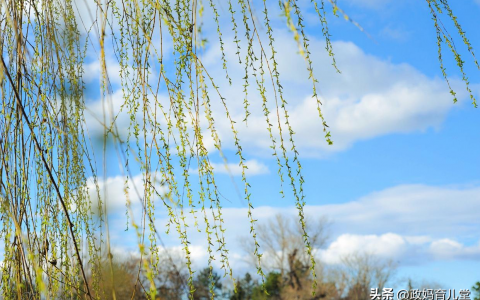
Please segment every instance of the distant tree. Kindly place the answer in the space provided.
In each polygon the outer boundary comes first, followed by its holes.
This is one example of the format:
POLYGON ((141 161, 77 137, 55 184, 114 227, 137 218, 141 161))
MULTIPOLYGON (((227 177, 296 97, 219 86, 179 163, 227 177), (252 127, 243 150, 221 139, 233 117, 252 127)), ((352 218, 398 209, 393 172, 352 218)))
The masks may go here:
POLYGON ((194 285, 195 290, 193 294, 193 300, 207 300, 213 297, 222 295, 221 289, 222 289, 221 277, 213 270, 207 267, 201 270, 198 274, 193 282, 193 287, 194 285))
MULTIPOLYGON (((95 275, 100 277, 95 280, 91 274, 87 277, 88 282, 92 284, 96 281, 96 297, 107 300, 120 299, 145 300, 144 285, 145 281, 142 275, 138 273, 138 259, 131 257, 127 260, 117 259, 103 259, 97 274, 95 275)), ((84 299, 83 291, 77 291, 72 299, 84 299)))
POLYGON ((341 264, 336 268, 331 271, 330 281, 335 282, 340 296, 345 296, 345 300, 370 300, 370 294, 371 288, 377 288, 381 292, 385 286, 391 280, 396 269, 396 264, 390 260, 380 258, 372 254, 366 253, 349 254, 342 258, 341 264))
MULTIPOLYGON (((281 292, 278 297, 285 297, 285 299, 300 297, 307 299, 312 296, 313 277, 311 271, 314 267, 318 277, 319 284, 316 285, 315 292, 323 295, 322 277, 324 276, 321 274, 322 266, 312 259, 303 246, 304 240, 303 228, 310 237, 311 254, 315 255, 325 244, 327 239, 326 231, 329 224, 328 220, 324 217, 320 217, 315 219, 305 217, 304 228, 292 217, 279 214, 263 223, 258 225, 257 234, 261 241, 262 259, 263 268, 269 272, 271 283, 278 281, 279 288, 281 292)), ((246 238, 241 242, 246 253, 252 253, 254 246, 251 239, 246 238)), ((256 256, 250 256, 250 262, 254 267, 256 263, 256 256)))
POLYGON ((436 282, 423 280, 424 281, 416 281, 411 278, 408 278, 406 282, 406 290, 410 292, 401 299, 399 300, 416 300, 418 299, 418 295, 414 294, 416 290, 417 291, 432 290, 432 294, 436 290, 442 289, 446 289, 441 284, 436 282))
POLYGON ((258 282, 254 280, 253 279, 251 275, 247 272, 244 277, 244 278, 238 281, 237 280, 236 289, 236 293, 235 291, 231 291, 230 300, 253 300, 253 293, 254 289, 258 288, 258 282))
POLYGON ((282 278, 280 273, 274 272, 269 272, 266 277, 264 289, 259 285, 254 287, 252 293, 252 299, 265 300, 279 300, 283 299, 281 294, 282 288, 282 278))
MULTIPOLYGON (((264 269, 269 270, 269 278, 271 287, 277 287, 279 292, 269 296, 255 295, 258 297, 268 297, 264 299, 317 299, 329 297, 334 297, 338 294, 334 285, 324 282, 323 266, 317 260, 314 264, 302 245, 303 243, 303 234, 300 225, 291 217, 279 214, 263 223, 258 226, 258 235, 262 241, 261 248, 263 252, 263 263, 264 269), (311 274, 311 266, 315 266, 317 277, 317 282, 315 286, 315 295, 312 294, 312 288, 314 280, 311 274)), ((327 238, 327 230, 329 223, 327 218, 321 217, 316 219, 306 218, 304 225, 311 241, 312 251, 314 255, 325 245, 327 238)), ((247 253, 250 253, 253 247, 249 239, 245 239, 242 243, 247 253)), ((250 261, 252 265, 255 265, 255 257, 251 257, 250 261)))
POLYGON ((476 282, 474 286, 472 288, 472 296, 473 296, 472 300, 480 300, 480 281, 479 281, 477 282, 476 282))
MULTIPOLYGON (((293 269, 309 269, 312 265, 312 259, 302 246, 304 241, 303 228, 293 216, 289 216, 278 214, 276 216, 258 225, 257 233, 259 238, 262 242, 261 247, 263 254, 263 258, 262 263, 264 268, 269 271, 279 272, 282 277, 289 276, 293 276, 297 272, 293 269)), ((309 236, 313 255, 326 244, 327 237, 327 229, 330 222, 324 217, 313 219, 307 217, 304 225, 305 229, 309 236)), ((243 238, 242 245, 247 254, 251 255, 254 245, 251 238, 243 238)), ((256 265, 256 256, 251 256, 249 261, 252 265, 256 265)))
MULTIPOLYGON (((127 214, 132 217, 129 221, 138 237, 138 249, 143 258, 150 254, 150 260, 138 259, 138 268, 149 282, 142 290, 155 299, 157 292, 154 275, 158 263, 157 250, 163 231, 176 231, 187 263, 189 289, 194 290, 189 237, 186 230, 204 215, 206 220, 205 237, 211 244, 218 243, 224 270, 233 279, 233 271, 228 261, 229 250, 222 237, 225 230, 221 209, 223 205, 211 158, 212 153, 224 155, 224 137, 219 132, 218 116, 225 117, 235 155, 241 170, 242 187, 259 274, 266 280, 262 267, 259 241, 249 180, 245 174, 248 167, 238 126, 241 121, 248 123, 253 110, 263 116, 264 132, 270 136, 266 147, 277 162, 279 178, 290 186, 292 204, 297 208, 301 232, 296 259, 310 269, 315 279, 314 241, 308 235, 304 220, 305 212, 304 175, 289 110, 290 106, 279 69, 280 58, 275 40, 279 29, 270 5, 273 1, 252 1, 244 0, 228 1, 108 0, 103 1, 47 0, 2 0, 0 6, 0 177, 0 238, 3 242, 0 288, 1 296, 7 300, 34 297, 38 291, 45 299, 80 292, 89 300, 99 299, 103 284, 117 288, 115 283, 102 282, 104 269, 101 252, 105 249, 110 252, 108 210, 104 198, 97 217, 93 214, 87 179, 91 177, 100 196, 99 177, 109 175, 107 149, 117 154, 119 171, 131 180, 133 171, 141 170, 142 184, 134 189, 124 188, 127 214), (87 104, 87 88, 100 99, 99 120, 102 153, 95 153, 86 122, 87 104), (205 63, 206 41, 212 38, 216 40, 212 48, 218 52, 213 58, 226 73, 212 75, 205 63), (240 103, 220 87, 222 80, 227 84, 243 86, 241 113, 232 111, 240 103), (87 87, 85 62, 92 57, 97 65, 98 80, 87 87), (169 216, 166 228, 156 228, 155 216, 160 212, 169 216), (130 212, 132 201, 141 205, 141 216, 135 219, 130 212), (238 79, 230 77, 232 63, 244 71, 238 79), (166 195, 160 194, 155 186, 156 178, 167 187, 166 195), (214 36, 206 36, 204 22, 206 14, 214 36), (230 32, 235 41, 226 47, 225 32, 230 32), (127 116, 127 125, 117 123, 120 112, 127 116), (235 58, 227 62, 226 48, 233 50, 235 58), (116 94, 121 112, 111 109, 116 94), (119 66, 116 74, 109 73, 108 65, 119 66), (191 163, 196 165, 196 178, 192 180, 191 163), (119 78, 117 84, 111 83, 112 74, 119 78), (87 6, 82 13, 78 6, 85 2, 87 6), (46 261, 59 261, 54 266, 46 261), (211 224, 207 215, 214 216, 211 224)), ((321 132, 327 145, 333 143, 322 108, 317 79, 307 32, 311 11, 318 16, 318 26, 311 29, 322 33, 327 53, 336 69, 329 27, 329 15, 341 15, 358 26, 334 0, 293 1, 281 0, 279 10, 304 62, 316 107, 321 132)), ((461 41, 477 65, 472 47, 447 0, 427 0, 429 17, 433 19, 441 70, 455 101, 455 92, 451 89, 442 54, 442 46, 450 51, 461 73, 472 102, 476 106, 465 71, 465 60, 458 52, 454 37, 461 41), (457 34, 446 32, 444 25, 448 20, 457 34)), ((288 271, 288 256, 294 249, 287 249, 276 262, 282 281, 288 271)), ((208 247, 209 256, 214 256, 215 249, 208 247)), ((115 271, 109 262, 110 274, 115 271)))
POLYGON ((182 300, 189 290, 187 282, 189 275, 185 260, 181 254, 171 251, 165 250, 159 254, 159 261, 157 265, 156 272, 155 282, 157 289, 157 294, 161 299, 170 300, 182 300))

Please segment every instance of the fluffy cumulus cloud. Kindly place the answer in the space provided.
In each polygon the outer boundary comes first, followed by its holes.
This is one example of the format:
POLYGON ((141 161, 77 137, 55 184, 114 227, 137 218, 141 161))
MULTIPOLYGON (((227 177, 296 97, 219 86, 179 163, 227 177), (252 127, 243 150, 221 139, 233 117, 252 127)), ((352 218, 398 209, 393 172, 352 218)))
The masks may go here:
POLYGON ((366 253, 380 256, 388 258, 402 254, 405 250, 406 241, 402 236, 391 233, 381 235, 360 235, 344 234, 340 236, 328 246, 328 248, 320 251, 319 255, 322 261, 329 263, 337 263, 341 262, 341 259, 351 254, 366 253))
MULTIPOLYGON (((88 84, 94 82, 98 81, 102 75, 102 70, 99 59, 93 59, 89 62, 84 64, 84 74, 83 76, 84 82, 88 84)), ((119 64, 115 61, 110 58, 106 63, 105 67, 107 72, 109 81, 113 84, 121 84, 121 79, 120 75, 121 69, 119 64)))
MULTIPOLYGON (((302 154, 320 156, 328 152, 345 150, 356 142, 394 133, 420 132, 430 128, 438 128, 454 105, 445 83, 442 79, 428 77, 410 65, 393 63, 368 54, 351 42, 337 41, 333 43, 340 74, 331 67, 331 60, 325 52, 325 43, 310 36, 310 49, 317 77, 323 112, 332 134, 335 145, 329 147, 324 140, 321 123, 318 117, 316 100, 311 97, 311 86, 302 56, 292 54, 299 50, 290 34, 276 30, 277 59, 291 123, 295 133, 295 141, 302 154)), ((355 201, 342 204, 315 206, 306 206, 307 215, 314 216, 326 215, 334 221, 333 241, 318 254, 325 260, 333 263, 343 256, 363 249, 381 255, 405 260, 409 257, 427 257, 431 259, 454 259, 479 257, 479 248, 471 242, 479 228, 480 187, 437 187, 421 185, 403 185, 370 194, 355 201)), ((262 108, 262 100, 257 93, 254 78, 250 76, 249 100, 251 113, 247 123, 241 121, 245 118, 242 79, 245 75, 243 66, 229 63, 230 73, 236 84, 228 85, 222 65, 218 63, 221 54, 214 42, 202 57, 203 63, 217 82, 221 93, 225 96, 243 148, 256 156, 266 153, 271 145, 262 108)), ((236 238, 251 231, 246 208, 224 208, 223 215, 230 245, 236 245, 236 238)), ((223 105, 212 90, 211 96, 214 119, 224 148, 235 149, 233 138, 223 105)), ((126 135, 130 121, 128 114, 120 111, 124 101, 121 91, 116 89, 107 100, 107 121, 115 120, 121 135, 126 135)), ((107 204, 112 212, 125 205, 124 186, 126 181, 121 177, 113 177, 99 183, 101 191, 105 185, 108 191, 107 204)), ((88 102, 87 126, 94 135, 102 136, 103 103, 97 99, 88 102)), ((282 124, 285 132, 285 118, 281 109, 277 111, 271 87, 267 86, 267 103, 274 135, 279 141, 278 123, 282 124)), ((295 208, 258 207, 254 211, 254 218, 261 221, 280 213, 295 215, 295 208)), ((250 158, 247 162, 249 175, 268 174, 268 168, 258 160, 250 158)), ((241 170, 236 163, 225 164, 214 162, 215 172, 238 175, 241 170)), ((232 63, 238 60, 232 37, 224 35, 226 59, 232 63)), ((196 226, 191 226, 191 244, 203 248, 206 236, 196 233, 196 226)), ((87 82, 93 82, 100 66, 92 61, 87 67, 87 82)), ((159 90, 158 98, 168 109, 170 101, 165 91, 159 90)), ((156 228, 163 228, 168 220, 160 213, 156 228)), ((119 72, 111 57, 107 59, 111 73, 119 72)), ((465 98, 456 80, 452 79, 452 84, 459 93, 459 99, 465 98)), ((112 220, 112 228, 123 228, 121 218, 112 220)), ((127 240, 126 234, 121 232, 112 236, 122 242, 127 240)), ((135 185, 143 186, 141 175, 131 179, 135 185)), ((212 140, 208 140, 209 133, 205 133, 208 149, 214 149, 212 140)), ((118 74, 111 74, 112 83, 118 85, 118 74)), ((379 1, 359 1, 374 6, 379 1)), ((173 246, 176 239, 172 237, 165 240, 173 246)), ((193 217, 188 213, 186 220, 193 224, 193 217)), ((232 255, 241 255, 239 251, 231 251, 232 255)), ((165 120, 159 119, 158 123, 165 126, 165 120)), ((203 118, 202 128, 206 129, 207 124, 203 118)), ((204 230, 205 226, 200 222, 199 229, 204 230)), ((186 115, 187 124, 191 117, 186 115)), ((136 116, 141 121, 142 115, 136 116)), ((199 250, 199 255, 206 254, 199 250)))
MULTIPOLYGON (((331 59, 324 50, 326 43, 310 36, 310 49, 315 73, 319 82, 318 87, 323 112, 335 143, 331 147, 325 142, 322 124, 318 116, 316 100, 312 98, 311 82, 302 57, 293 53, 298 52, 298 48, 290 33, 277 29, 275 43, 278 52, 276 56, 291 124, 295 133, 294 140, 303 155, 322 156, 330 152, 344 150, 350 147, 356 142, 394 133, 420 132, 430 128, 439 128, 449 111, 454 107, 453 100, 443 79, 439 78, 430 78, 408 64, 396 64, 368 54, 351 42, 337 41, 333 43, 336 60, 341 73, 337 73, 331 65, 331 59)), ((212 42, 202 58, 203 63, 218 85, 220 93, 226 98, 226 103, 238 131, 242 147, 257 155, 268 154, 271 144, 261 100, 252 74, 250 74, 248 96, 250 115, 246 123, 241 121, 245 118, 243 84, 244 66, 237 64, 236 48, 232 37, 224 35, 225 52, 228 63, 229 73, 235 84, 229 85, 225 78, 225 72, 219 61, 221 54, 215 37, 209 38, 212 42)), ((212 90, 210 97, 216 128, 222 140, 222 147, 235 150, 233 136, 230 122, 227 118, 223 104, 216 95, 216 91, 212 90)), ((269 118, 273 128, 273 134, 279 142, 278 124, 282 124, 286 148, 290 149, 284 115, 281 108, 277 110, 275 98, 270 82, 266 80, 267 106, 270 111, 269 118)), ((127 129, 130 119, 126 108, 119 114, 120 108, 124 102, 121 90, 116 90, 111 97, 116 122, 119 127, 127 129)), ((103 110, 101 99, 88 102, 89 113, 96 115, 96 119, 87 115, 89 129, 94 132, 103 133, 102 125, 98 121, 103 110)), ((106 58, 114 88, 119 88, 118 65, 114 63, 113 53, 107 53, 113 57, 106 58)), ((204 131, 206 147, 210 150, 214 150, 213 142, 207 129, 208 124, 204 114, 200 114, 200 122, 204 131)), ((99 64, 93 60, 86 67, 87 71, 86 78, 91 83, 99 74, 99 64)), ((160 87, 157 97, 168 108, 170 104, 166 91, 160 87)), ((458 80, 450 79, 461 100, 466 97, 458 80)), ((156 83, 158 73, 152 65, 152 84, 156 83)), ((159 111, 158 122, 165 124, 159 111)), ((141 121, 141 108, 136 119, 141 121)), ((153 106, 153 95, 149 100, 153 106)), ((166 63, 173 62, 165 58, 166 63)), ((186 115, 188 124, 190 116, 186 115)))
POLYGON ((456 241, 448 239, 442 239, 434 241, 430 245, 429 251, 436 259, 451 259, 462 258, 476 260, 480 259, 480 242, 476 245, 470 246, 466 246, 456 241))
MULTIPOLYGON (((438 187, 419 185, 403 185, 372 193, 353 202, 331 205, 307 206, 305 210, 307 217, 313 219, 324 216, 334 222, 330 227, 330 240, 325 247, 317 251, 319 258, 330 264, 337 263, 350 254, 369 253, 383 258, 392 259, 402 264, 415 265, 430 261, 445 260, 480 259, 480 242, 477 235, 480 225, 478 214, 480 210, 480 186, 462 187, 438 187)), ((225 238, 234 264, 241 268, 245 267, 245 254, 242 250, 242 244, 249 239, 250 225, 247 208, 223 208, 222 215, 226 232, 225 238)), ((124 232, 125 226, 124 213, 117 209, 124 206, 125 197, 123 194, 124 178, 116 177, 106 181, 110 193, 106 203, 112 206, 111 213, 118 215, 111 219, 111 236, 113 245, 132 246, 136 245, 136 235, 132 232, 124 232)), ((189 241, 196 250, 196 261, 200 262, 206 254, 205 222, 203 220, 203 212, 198 211, 195 219, 191 213, 185 212, 189 241)), ((297 216, 296 207, 274 207, 264 206, 253 209, 253 216, 260 224, 280 214, 293 217, 297 216)), ((163 236, 166 247, 175 247, 180 242, 173 226, 168 236, 163 235, 168 219, 160 203, 156 207, 157 216, 156 227, 163 236)), ((211 212, 207 208, 206 215, 212 224, 211 212)), ((141 177, 137 176, 132 181, 142 181, 141 177)))
MULTIPOLYGON (((88 192, 92 203, 93 211, 96 212, 99 208, 99 195, 102 202, 103 209, 105 208, 104 204, 106 204, 107 212, 115 214, 127 210, 127 204, 133 209, 138 210, 140 205, 139 199, 143 199, 144 191, 144 176, 140 174, 128 179, 126 177, 122 176, 109 177, 105 179, 99 178, 95 184, 94 178, 89 178, 87 184, 88 192)), ((159 180, 152 180, 151 181, 158 193, 162 195, 166 192, 165 186, 161 185, 159 180)))
MULTIPOLYGON (((341 204, 314 206, 307 206, 305 210, 308 216, 313 218, 324 215, 333 220, 332 233, 333 239, 327 248, 319 251, 319 258, 328 263, 337 263, 347 255, 365 252, 407 264, 416 264, 433 260, 458 259, 480 259, 480 242, 476 233, 480 227, 478 216, 480 209, 480 187, 436 187, 420 185, 403 185, 370 194, 356 201, 341 204)), ((241 216, 246 214, 246 210, 225 208, 225 213, 234 225, 234 233, 248 231, 248 222, 241 222, 241 216)), ((295 215, 295 209, 283 208, 260 207, 254 210, 254 216, 260 220, 268 219, 279 213, 295 215)))
POLYGON ((480 258, 480 242, 476 245, 468 246, 451 239, 433 239, 427 236, 404 236, 392 233, 388 233, 380 235, 364 235, 344 234, 340 236, 335 240, 325 249, 319 250, 318 257, 327 264, 334 264, 341 263, 343 259, 351 255, 364 254, 370 254, 385 259, 394 261, 403 264, 417 264, 428 261, 435 260, 472 259, 476 259, 480 258))
POLYGON ((439 238, 447 236, 452 238, 460 236, 468 237, 474 231, 480 229, 480 222, 478 218, 478 212, 480 208, 480 187, 465 188, 457 187, 437 187, 422 185, 402 185, 370 194, 356 201, 335 205, 327 205, 323 206, 324 213, 334 216, 343 230, 353 229, 362 234, 373 232, 383 233, 394 232, 411 235, 431 235, 439 238))
MULTIPOLYGON (((125 100, 121 91, 117 91, 112 94, 107 96, 103 99, 94 100, 87 103, 85 116, 86 126, 89 135, 93 138, 102 140, 105 130, 110 130, 119 135, 123 140, 128 134, 130 123, 128 112, 129 107, 123 107, 125 103, 125 100)), ((95 68, 96 63, 92 63, 92 68, 95 68)))
MULTIPOLYGON (((243 168, 237 163, 211 163, 214 170, 215 174, 225 174, 233 176, 241 176, 243 168)), ((255 159, 251 159, 244 162, 247 169, 245 169, 245 174, 250 177, 252 176, 268 174, 270 173, 268 166, 261 162, 255 159)), ((198 169, 190 169, 190 173, 194 174, 198 173, 198 169)))
MULTIPOLYGON (((368 54, 351 42, 336 41, 333 45, 341 75, 331 65, 331 58, 326 55, 324 42, 311 38, 310 45, 315 72, 319 81, 318 88, 323 112, 333 137, 334 145, 329 147, 324 140, 321 123, 318 116, 316 100, 311 97, 311 83, 308 79, 305 63, 300 55, 291 55, 298 50, 293 38, 279 30, 276 40, 276 45, 282 45, 277 50, 277 58, 291 123, 295 132, 296 145, 302 149, 302 154, 319 155, 323 153, 346 149, 358 141, 394 133, 420 132, 430 128, 439 128, 448 113, 454 106, 452 98, 442 78, 430 78, 408 64, 396 64, 368 54)), ((271 145, 266 128, 267 124, 261 108, 261 100, 253 91, 248 96, 251 106, 248 124, 238 122, 241 141, 255 150, 266 149, 271 145)), ((223 91, 232 106, 234 119, 240 120, 244 119, 242 85, 220 85, 223 91)), ((269 116, 277 138, 279 133, 275 130, 279 122, 284 125, 285 121, 281 108, 278 121, 274 95, 267 85, 268 98, 271 112, 269 116)), ((219 54, 214 49, 203 58, 213 74, 220 78, 223 71, 216 62, 219 54)), ((216 116, 223 138, 231 140, 223 110, 220 109, 216 116)), ((243 73, 240 67, 234 66, 232 72, 234 78, 242 82, 243 73)), ((453 85, 463 100, 464 96, 459 81, 452 79, 453 85)), ((230 61, 235 61, 235 55, 227 55, 230 61)), ((227 47, 227 54, 231 52, 227 47)))

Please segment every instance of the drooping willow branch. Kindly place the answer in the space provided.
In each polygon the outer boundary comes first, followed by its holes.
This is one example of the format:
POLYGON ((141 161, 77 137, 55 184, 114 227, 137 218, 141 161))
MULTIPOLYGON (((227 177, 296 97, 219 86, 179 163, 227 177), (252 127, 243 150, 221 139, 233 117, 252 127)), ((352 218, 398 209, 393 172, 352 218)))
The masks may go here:
MULTIPOLYGON (((263 280, 261 241, 256 234, 255 203, 247 174, 248 158, 239 128, 250 123, 252 112, 261 111, 269 138, 270 148, 278 167, 281 194, 295 199, 313 279, 315 275, 315 260, 305 225, 303 176, 299 150, 289 112, 289 104, 282 84, 272 19, 272 4, 268 1, 228 0, 228 11, 223 11, 223 2, 211 0, 133 0, 84 2, 88 7, 80 10, 78 1, 1 0, 0 19, 0 46, 2 59, 0 120, 1 140, 0 190, 2 194, 0 236, 4 246, 1 281, 1 291, 3 299, 76 298, 101 299, 116 292, 101 290, 103 256, 107 254, 113 280, 112 249, 108 233, 110 212, 105 197, 109 151, 116 152, 125 180, 124 188, 127 224, 134 228, 140 254, 136 284, 153 300, 160 292, 155 285, 159 270, 159 253, 164 247, 160 233, 178 234, 189 273, 190 298, 194 293, 190 242, 187 233, 189 227, 205 232, 211 281, 210 292, 214 298, 213 261, 219 258, 225 276, 234 277, 229 258, 220 189, 212 161, 216 154, 226 163, 233 151, 241 169, 241 184, 257 260, 257 272, 263 280), (203 60, 213 52, 223 74, 217 77, 203 60), (95 160, 98 143, 103 147, 103 182, 95 160), (157 228, 156 215, 160 208, 168 215, 166 228, 157 228), (226 95, 225 87, 241 83, 243 95, 226 95), (100 111, 94 111, 84 99, 92 94, 99 99, 100 111), (230 131, 231 146, 220 129, 222 116, 230 131), (142 184, 130 190, 137 168, 142 184), (86 124, 86 113, 101 113, 92 117, 99 124, 86 124), (229 67, 237 63, 241 66, 241 79, 229 67), (239 96, 243 110, 239 113, 232 109, 239 96), (135 214, 131 207, 140 201, 140 214, 135 214), (90 136, 88 130, 101 134, 100 140, 90 136), (284 191, 284 180, 290 185, 290 191, 284 191), (255 14, 257 4, 262 13, 255 14)), ((333 143, 322 108, 322 100, 318 92, 322 83, 317 81, 304 15, 304 8, 298 0, 278 1, 286 24, 304 59, 308 76, 327 144, 333 143)), ((444 11, 478 66, 472 47, 446 0, 427 0, 437 35, 441 70, 450 87, 443 60, 441 43, 446 43, 455 58, 472 101, 476 105, 464 68, 464 63, 441 18, 444 11)), ((318 15, 327 53, 338 71, 328 25, 326 4, 363 31, 362 27, 332 0, 310 0, 310 8, 318 15)))
POLYGON ((62 195, 50 168, 45 158, 44 153, 45 150, 41 147, 39 142, 32 128, 32 125, 25 110, 21 101, 20 97, 17 92, 17 88, 9 72, 6 64, 2 54, 1 58, 2 66, 1 70, 7 77, 15 96, 16 101, 19 110, 26 123, 27 127, 31 129, 31 134, 36 150, 42 161, 43 165, 54 188, 61 205, 63 211, 67 220, 70 234, 72 239, 79 265, 85 285, 88 297, 92 299, 88 282, 85 273, 76 238, 74 231, 74 225, 71 220, 70 215, 62 195))

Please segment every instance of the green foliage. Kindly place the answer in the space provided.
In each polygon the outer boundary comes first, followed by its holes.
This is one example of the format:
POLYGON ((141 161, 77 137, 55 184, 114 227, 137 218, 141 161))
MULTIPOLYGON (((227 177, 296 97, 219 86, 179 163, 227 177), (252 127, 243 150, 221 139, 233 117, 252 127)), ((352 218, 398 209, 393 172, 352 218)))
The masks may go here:
POLYGON ((264 290, 260 287, 257 287, 253 289, 252 293, 253 299, 280 299, 281 291, 281 277, 280 273, 274 272, 269 272, 266 277, 265 283, 264 290))
POLYGON ((472 288, 472 300, 480 300, 480 281, 478 281, 472 288))
MULTIPOLYGON (((158 297, 159 249, 161 234, 175 231, 181 242, 188 273, 189 298, 194 299, 195 283, 187 228, 192 227, 204 232, 208 243, 208 273, 201 273, 201 281, 208 277, 210 298, 215 295, 218 279, 210 264, 217 257, 224 275, 235 279, 230 265, 218 184, 212 166, 207 140, 212 140, 214 149, 226 160, 215 118, 219 113, 226 116, 242 175, 243 196, 247 204, 257 270, 265 289, 273 298, 277 291, 278 273, 264 273, 250 184, 245 172, 247 167, 236 118, 231 111, 231 104, 220 87, 220 79, 212 77, 202 60, 207 44, 202 19, 208 10, 215 24, 222 64, 228 84, 236 84, 229 75, 222 22, 222 12, 214 1, 155 0, 93 1, 85 14, 76 17, 78 1, 66 0, 59 1, 2 0, 0 12, 0 37, 1 53, 0 76, 0 213, 1 217, 0 234, 4 247, 0 284, 3 299, 55 298, 81 295, 88 299, 102 299, 105 294, 115 295, 121 288, 112 283, 108 293, 101 287, 116 271, 112 262, 107 205, 100 187, 100 180, 107 181, 107 150, 116 153, 125 181, 127 228, 132 228, 137 237, 139 254, 138 272, 145 281, 141 292, 152 298, 158 297), (100 76, 101 116, 98 121, 103 130, 100 139, 103 145, 102 155, 94 153, 91 139, 86 131, 85 63, 88 52, 97 55, 100 76), (111 59, 119 66, 120 86, 113 86, 107 67, 111 59), (87 178, 92 178, 99 199, 98 212, 94 212, 87 178), (169 216, 166 228, 155 228, 155 213, 161 209, 169 216), (135 169, 141 170, 143 185, 130 190, 128 185, 135 169), (120 112, 113 112, 113 97, 117 91, 121 95, 120 112), (121 113, 129 117, 125 135, 117 120, 121 113), (135 201, 141 205, 141 217, 134 216, 130 204, 135 201), (196 164, 198 177, 192 179, 191 164, 196 164), (108 260, 109 272, 104 272, 103 254, 108 260), (165 185, 167 192, 159 193, 155 185, 165 185), (199 228, 198 219, 204 219, 205 228, 199 228), (97 165, 98 157, 102 157, 102 167, 97 165)), ((304 208, 306 204, 302 168, 280 76, 273 28, 267 0, 263 1, 262 19, 256 17, 250 0, 229 0, 226 16, 233 34, 238 62, 244 69, 243 88, 244 121, 248 122, 252 109, 262 110, 281 182, 288 181, 297 208, 303 243, 310 259, 309 266, 315 291, 315 263, 312 244, 306 230, 304 208), (262 103, 255 108, 251 100, 251 84, 256 87, 262 103), (262 38, 257 28, 261 25, 266 29, 266 39, 262 38), (273 95, 267 94, 266 79, 273 95)), ((296 0, 279 1, 287 25, 305 61, 319 116, 327 144, 333 143, 323 114, 302 10, 296 0)), ((445 42, 453 54, 473 103, 476 106, 464 68, 464 62, 458 53, 450 36, 440 25, 439 17, 445 11, 478 66, 472 47, 446 0, 427 0, 437 33, 440 67, 449 85, 441 47, 445 42)), ((311 0, 310 4, 319 17, 328 52, 336 69, 324 1, 311 0)), ((352 21, 334 1, 330 0, 334 14, 341 12, 347 20, 352 21)))
POLYGON ((435 27, 437 36, 438 56, 442 73, 448 85, 451 94, 454 98, 454 102, 457 102, 456 94, 451 87, 443 62, 442 45, 446 44, 451 52, 462 75, 462 80, 464 81, 466 89, 472 102, 472 104, 476 109, 477 105, 476 100, 470 88, 469 80, 464 70, 464 62, 455 46, 454 40, 445 28, 440 19, 440 16, 446 11, 448 16, 453 22, 456 29, 464 44, 466 45, 469 52, 472 56, 476 67, 480 70, 480 66, 475 56, 473 49, 462 28, 452 10, 450 6, 446 0, 427 0, 435 27))
POLYGON ((281 297, 282 283, 281 274, 277 272, 269 272, 265 279, 264 285, 259 285, 257 281, 254 281, 249 273, 246 273, 243 279, 239 280, 236 287, 236 291, 232 291, 232 294, 229 299, 232 300, 257 300, 278 299, 282 299, 281 297))
POLYGON ((244 277, 244 278, 237 282, 236 291, 233 291, 233 293, 230 297, 230 300, 252 300, 254 288, 258 288, 258 284, 252 279, 251 275, 247 272, 244 277))
POLYGON ((221 294, 222 285, 221 281, 221 276, 216 273, 216 272, 209 268, 203 268, 198 274, 196 278, 193 282, 194 288, 195 286, 195 291, 193 295, 193 299, 198 300, 207 300, 221 294))

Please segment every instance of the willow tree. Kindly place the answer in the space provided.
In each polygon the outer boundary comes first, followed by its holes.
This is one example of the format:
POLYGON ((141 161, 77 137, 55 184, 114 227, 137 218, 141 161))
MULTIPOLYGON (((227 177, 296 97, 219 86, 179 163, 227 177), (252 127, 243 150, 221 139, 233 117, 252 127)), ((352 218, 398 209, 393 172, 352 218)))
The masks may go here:
MULTIPOLYGON (((3 243, 0 286, 3 299, 73 298, 102 299, 100 289, 102 254, 112 259, 108 232, 108 214, 104 199, 100 203, 100 222, 96 219, 86 179, 93 178, 100 197, 99 176, 106 176, 106 168, 97 167, 91 140, 85 126, 86 113, 84 71, 83 66, 90 53, 94 53, 100 66, 100 90, 103 118, 97 120, 103 129, 103 145, 113 142, 126 182, 132 177, 132 164, 141 170, 143 184, 132 189, 125 188, 125 199, 131 225, 137 233, 139 250, 142 255, 138 267, 139 273, 151 282, 141 288, 151 300, 156 297, 155 279, 161 235, 171 230, 178 232, 189 271, 190 298, 194 293, 187 226, 197 226, 208 240, 209 266, 215 257, 219 257, 225 274, 234 279, 225 242, 221 199, 210 158, 212 151, 225 157, 211 104, 219 103, 228 121, 242 172, 243 196, 247 204, 258 274, 262 277, 260 241, 257 237, 249 182, 245 172, 247 166, 236 124, 231 112, 231 103, 202 61, 206 40, 202 25, 206 14, 216 23, 219 57, 227 82, 244 86, 244 122, 248 122, 251 110, 262 110, 270 140, 270 148, 278 164, 278 173, 283 186, 289 189, 297 208, 306 250, 311 260, 312 277, 315 277, 315 262, 304 222, 304 178, 279 72, 270 9, 272 4, 264 0, 254 4, 247 0, 212 1, 158 0, 84 1, 89 8, 80 12, 77 6, 81 1, 63 0, 2 0, 0 14, 1 73, 0 161, 1 237, 3 243), (111 95, 121 90, 121 110, 129 116, 128 133, 121 135, 111 106, 111 95), (120 84, 116 88, 111 84, 107 57, 114 57, 119 67, 120 84), (227 61, 224 38, 226 32, 234 37, 233 46, 239 61, 227 61), (167 228, 155 228, 155 209, 166 210, 169 216, 167 228), (239 63, 245 70, 239 83, 230 76, 228 64, 239 63), (142 216, 136 219, 128 210, 133 201, 141 203, 142 216), (251 104, 251 90, 256 91, 261 103, 251 104), (196 163, 198 175, 193 181, 189 164, 196 163), (163 206, 155 208, 153 199, 161 198, 163 206), (156 186, 159 181, 165 187, 161 193, 156 186), (205 226, 201 229, 197 221, 204 219, 205 226), (193 218, 196 224, 189 224, 186 218, 193 218), (266 30, 259 34, 260 25, 266 30), (169 96, 162 100, 161 93, 169 96)), ((455 58, 474 106, 475 102, 463 67, 464 63, 442 21, 450 22, 477 65, 471 45, 446 0, 426 0, 438 39, 438 55, 442 72, 449 85, 442 57, 446 49, 455 58)), ((318 111, 318 118, 324 129, 325 141, 333 143, 322 111, 303 14, 305 9, 295 0, 282 0, 278 2, 285 24, 298 46, 298 51, 305 61, 318 111)), ((308 9, 314 9, 318 15, 327 51, 336 67, 327 19, 327 14, 341 16, 360 28, 334 1, 312 0, 308 9)))

